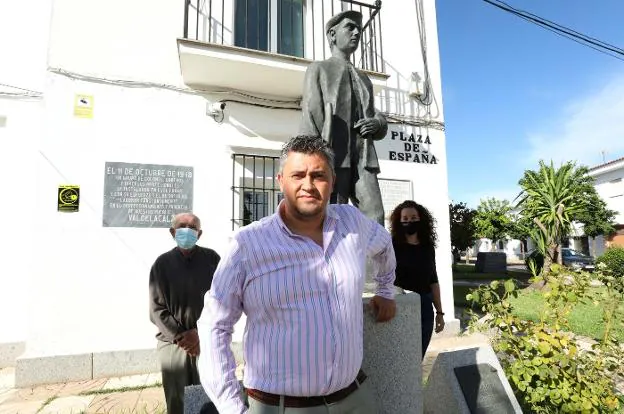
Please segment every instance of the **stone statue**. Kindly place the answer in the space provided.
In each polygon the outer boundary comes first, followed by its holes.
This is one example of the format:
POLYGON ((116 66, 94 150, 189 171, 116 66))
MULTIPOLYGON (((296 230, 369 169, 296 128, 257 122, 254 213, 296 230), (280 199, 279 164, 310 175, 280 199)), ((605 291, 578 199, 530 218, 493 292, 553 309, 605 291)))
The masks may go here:
POLYGON ((377 175, 380 171, 378 160, 373 141, 383 139, 387 132, 387 123, 382 114, 375 110, 372 83, 366 74, 356 69, 349 60, 359 45, 362 28, 362 13, 348 10, 334 16, 326 23, 326 34, 332 53, 331 57, 323 61, 312 62, 306 71, 302 107, 302 117, 299 134, 320 136, 331 145, 335 153, 336 182, 330 203, 341 204, 351 202, 368 217, 384 225, 384 213, 377 175))

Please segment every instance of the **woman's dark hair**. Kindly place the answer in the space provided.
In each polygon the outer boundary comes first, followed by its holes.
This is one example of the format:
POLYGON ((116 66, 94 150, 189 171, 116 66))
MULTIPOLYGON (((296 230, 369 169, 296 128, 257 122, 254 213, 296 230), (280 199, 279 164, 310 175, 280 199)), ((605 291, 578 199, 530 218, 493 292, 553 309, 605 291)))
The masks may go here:
POLYGON ((435 220, 428 209, 412 200, 406 200, 398 205, 391 214, 390 219, 390 230, 393 242, 397 244, 404 243, 406 242, 406 236, 401 221, 401 213, 404 208, 413 208, 417 210, 419 214, 420 220, 423 224, 423 230, 418 235, 419 242, 424 245, 435 247, 437 243, 437 235, 435 227, 435 220))

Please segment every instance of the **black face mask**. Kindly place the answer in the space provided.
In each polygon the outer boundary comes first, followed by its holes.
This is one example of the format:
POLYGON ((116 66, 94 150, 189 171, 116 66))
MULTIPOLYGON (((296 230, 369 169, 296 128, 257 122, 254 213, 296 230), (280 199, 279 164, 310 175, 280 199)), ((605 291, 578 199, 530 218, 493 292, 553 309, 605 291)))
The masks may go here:
POLYGON ((401 223, 406 234, 411 236, 412 235, 418 232, 422 229, 422 225, 421 221, 414 221, 410 222, 403 222, 401 223))

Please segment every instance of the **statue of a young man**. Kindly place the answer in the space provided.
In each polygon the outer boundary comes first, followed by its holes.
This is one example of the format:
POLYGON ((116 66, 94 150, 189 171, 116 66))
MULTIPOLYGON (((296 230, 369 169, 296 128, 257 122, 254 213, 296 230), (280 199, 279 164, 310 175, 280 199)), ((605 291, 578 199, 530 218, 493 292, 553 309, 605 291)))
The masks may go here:
POLYGON ((326 35, 333 55, 328 59, 311 63, 306 73, 304 85, 300 134, 322 136, 331 146, 335 153, 336 182, 331 198, 331 203, 341 204, 351 202, 361 210, 365 215, 383 225, 384 221, 384 213, 377 176, 380 171, 378 160, 373 141, 383 139, 387 131, 387 121, 374 107, 374 98, 372 84, 367 75, 353 67, 349 59, 359 45, 362 28, 362 13, 355 11, 344 11, 332 17, 326 24, 326 35))

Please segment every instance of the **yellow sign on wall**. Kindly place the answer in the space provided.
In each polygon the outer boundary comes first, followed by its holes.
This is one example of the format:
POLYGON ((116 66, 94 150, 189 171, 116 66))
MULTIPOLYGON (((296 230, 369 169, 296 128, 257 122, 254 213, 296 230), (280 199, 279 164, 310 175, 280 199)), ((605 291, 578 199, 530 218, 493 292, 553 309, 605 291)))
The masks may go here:
POLYGON ((74 116, 82 118, 89 118, 87 119, 93 118, 93 114, 94 102, 93 96, 87 95, 76 94, 74 102, 74 116))
POLYGON ((59 212, 79 212, 80 193, 79 185, 59 185, 58 190, 58 196, 57 200, 59 212))

